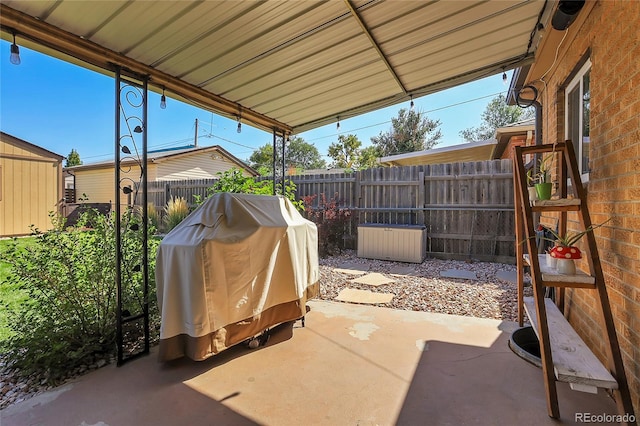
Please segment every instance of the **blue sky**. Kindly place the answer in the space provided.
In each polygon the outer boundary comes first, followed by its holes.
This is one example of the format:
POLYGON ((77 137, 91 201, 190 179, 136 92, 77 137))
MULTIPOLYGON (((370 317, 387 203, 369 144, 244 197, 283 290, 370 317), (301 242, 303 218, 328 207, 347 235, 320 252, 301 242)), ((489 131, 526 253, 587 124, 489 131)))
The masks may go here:
MULTIPOLYGON (((21 47, 20 51, 22 63, 18 66, 9 63, 10 42, 1 41, 0 46, 0 130, 64 156, 74 149, 78 151, 84 164, 113 158, 114 120, 114 81, 111 77, 76 66, 21 47)), ((195 135, 195 119, 199 120, 198 142, 200 146, 220 145, 242 160, 246 160, 256 148, 272 141, 272 135, 244 124, 240 135, 236 131, 236 122, 195 107, 167 98, 167 109, 159 109, 160 96, 150 92, 148 115, 148 137, 149 149, 181 146, 192 143, 195 135)), ((501 75, 496 75, 414 100, 416 108, 426 113, 430 119, 440 119, 443 138, 438 147, 454 145, 464 142, 459 135, 460 130, 481 125, 481 115, 489 102, 496 94, 504 94, 508 88, 502 81, 501 75)), ((390 129, 390 121, 400 109, 409 107, 408 102, 349 119, 340 122, 340 131, 344 134, 355 134, 365 146, 370 145, 370 138, 390 129)), ((314 144, 326 160, 327 147, 337 140, 336 124, 332 124, 299 134, 307 141, 314 144)))

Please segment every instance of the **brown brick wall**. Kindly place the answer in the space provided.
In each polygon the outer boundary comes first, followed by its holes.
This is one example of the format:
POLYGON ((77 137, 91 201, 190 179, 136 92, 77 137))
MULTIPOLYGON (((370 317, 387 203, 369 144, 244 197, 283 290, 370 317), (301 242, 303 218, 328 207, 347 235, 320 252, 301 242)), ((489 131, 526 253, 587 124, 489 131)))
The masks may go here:
MULTIPOLYGON (((636 413, 640 413, 640 31, 640 1, 607 1, 597 2, 574 39, 568 41, 555 69, 545 78, 547 85, 540 98, 543 108, 543 139, 548 142, 564 140, 564 84, 588 51, 592 64, 591 75, 591 172, 587 186, 589 207, 593 224, 612 219, 604 227, 595 231, 604 274, 636 413)), ((604 359, 607 352, 604 343, 599 311, 593 290, 576 289, 568 291, 569 320, 599 358, 604 359)))

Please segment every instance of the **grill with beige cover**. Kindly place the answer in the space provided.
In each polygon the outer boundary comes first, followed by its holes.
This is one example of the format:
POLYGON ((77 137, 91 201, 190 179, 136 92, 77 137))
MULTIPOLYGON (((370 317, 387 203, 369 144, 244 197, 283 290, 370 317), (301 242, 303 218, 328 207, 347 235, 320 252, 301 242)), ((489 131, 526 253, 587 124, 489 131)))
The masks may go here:
POLYGON ((319 289, 319 275, 316 225, 303 218, 289 200, 283 197, 245 194, 217 193, 207 200, 164 237, 157 252, 156 275, 157 296, 161 314, 160 344, 159 353, 160 360, 165 361, 185 356, 195 360, 203 360, 229 347, 246 340, 277 324, 298 319, 306 314, 306 300, 317 296, 319 289))

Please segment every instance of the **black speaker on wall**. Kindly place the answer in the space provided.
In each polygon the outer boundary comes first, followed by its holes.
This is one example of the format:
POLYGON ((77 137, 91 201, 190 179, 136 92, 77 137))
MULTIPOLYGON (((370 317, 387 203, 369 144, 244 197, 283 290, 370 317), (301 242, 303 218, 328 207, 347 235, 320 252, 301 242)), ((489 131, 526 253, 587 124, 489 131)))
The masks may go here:
POLYGON ((562 31, 566 30, 573 22, 584 5, 586 0, 560 0, 557 9, 552 18, 552 27, 557 30, 562 31))

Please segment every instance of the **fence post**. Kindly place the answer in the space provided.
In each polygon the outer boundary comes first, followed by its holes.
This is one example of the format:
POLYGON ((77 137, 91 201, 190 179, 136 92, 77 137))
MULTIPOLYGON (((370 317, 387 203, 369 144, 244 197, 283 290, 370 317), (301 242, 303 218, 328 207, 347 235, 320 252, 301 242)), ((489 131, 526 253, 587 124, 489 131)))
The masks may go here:
MULTIPOLYGON (((361 205, 361 177, 364 171, 356 171, 354 174, 355 181, 354 182, 354 189, 353 193, 354 193, 353 197, 355 197, 351 200, 351 204, 356 210, 357 214, 357 224, 361 223, 361 214, 360 210, 357 210, 361 205)), ((366 220, 366 215, 365 218, 366 220)))
POLYGON ((165 201, 163 205, 163 206, 166 205, 171 198, 170 182, 167 182, 165 185, 165 201))
POLYGON ((423 210, 425 206, 425 184, 424 171, 420 171, 418 174, 418 178, 419 182, 418 187, 418 201, 417 206, 419 210, 418 211, 416 224, 421 225, 425 225, 425 211, 423 210))

